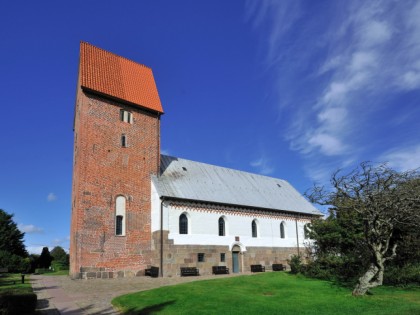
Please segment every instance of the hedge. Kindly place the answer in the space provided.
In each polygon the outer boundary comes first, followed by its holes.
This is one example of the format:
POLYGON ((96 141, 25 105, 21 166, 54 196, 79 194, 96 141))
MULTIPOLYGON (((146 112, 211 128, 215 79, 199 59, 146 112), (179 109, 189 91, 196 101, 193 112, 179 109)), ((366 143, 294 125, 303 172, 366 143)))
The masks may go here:
POLYGON ((31 314, 35 311, 37 302, 37 295, 34 293, 18 293, 11 291, 5 292, 0 293, 0 315, 23 314, 31 314))

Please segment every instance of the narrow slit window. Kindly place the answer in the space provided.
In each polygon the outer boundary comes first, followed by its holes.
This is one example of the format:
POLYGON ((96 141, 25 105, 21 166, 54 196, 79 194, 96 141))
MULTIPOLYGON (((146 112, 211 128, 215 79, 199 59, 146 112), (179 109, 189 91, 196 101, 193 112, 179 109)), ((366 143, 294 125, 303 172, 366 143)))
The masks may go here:
POLYGON ((258 233, 257 228, 257 224, 255 220, 253 220, 252 223, 252 237, 255 238, 257 237, 258 233))
POLYGON ((280 238, 284 239, 285 237, 285 223, 283 222, 281 222, 280 227, 280 238))
POLYGON ((121 146, 123 147, 127 147, 127 138, 125 134, 122 134, 121 137, 121 146))
POLYGON ((225 236, 225 221, 223 217, 220 217, 218 221, 219 231, 219 236, 225 236))
POLYGON ((115 235, 120 236, 125 236, 126 231, 125 226, 126 205, 126 198, 123 196, 117 196, 115 205, 116 207, 115 212, 115 235))
POLYGON ((119 215, 117 215, 116 218, 116 235, 119 236, 123 235, 123 216, 119 215))
POLYGON ((305 224, 304 227, 304 239, 310 239, 310 234, 311 230, 309 222, 308 224, 305 224))

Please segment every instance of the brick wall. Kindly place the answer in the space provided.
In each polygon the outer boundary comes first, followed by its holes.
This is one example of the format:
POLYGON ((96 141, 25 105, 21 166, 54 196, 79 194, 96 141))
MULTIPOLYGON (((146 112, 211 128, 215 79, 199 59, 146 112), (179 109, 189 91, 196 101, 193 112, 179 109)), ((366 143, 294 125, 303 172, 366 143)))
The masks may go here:
POLYGON ((160 121, 158 115, 147 111, 85 92, 79 89, 77 95, 75 113, 74 136, 74 156, 72 198, 72 215, 70 249, 70 272, 73 277, 79 277, 81 270, 89 270, 89 268, 103 272, 117 272, 123 270, 134 274, 149 265, 151 259, 150 176, 158 172, 160 153, 160 121), (126 197, 126 236, 115 236, 115 198, 120 195, 126 197), (120 121, 120 109, 129 110, 133 114, 134 124, 120 121), (121 147, 121 134, 126 134, 128 147, 121 147))

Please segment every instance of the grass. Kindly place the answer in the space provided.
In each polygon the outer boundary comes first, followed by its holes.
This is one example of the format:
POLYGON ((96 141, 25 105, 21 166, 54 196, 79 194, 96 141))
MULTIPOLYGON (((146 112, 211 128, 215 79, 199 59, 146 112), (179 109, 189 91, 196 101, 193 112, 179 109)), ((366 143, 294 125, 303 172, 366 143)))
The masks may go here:
POLYGON ((0 293, 8 291, 9 292, 11 291, 15 293, 28 293, 32 292, 32 287, 29 280, 29 275, 25 275, 25 282, 23 285, 21 282, 21 274, 19 273, 7 273, 9 274, 5 274, 0 277, 0 293))
POLYGON ((36 269, 36 273, 48 276, 54 276, 69 275, 69 271, 68 269, 64 270, 57 270, 55 271, 47 269, 36 269))
POLYGON ((69 275, 69 270, 60 270, 56 271, 49 271, 41 274, 48 276, 54 276, 69 275))
POLYGON ((292 275, 284 272, 260 274, 193 282, 125 295, 113 299, 112 304, 118 308, 125 314, 267 314, 379 314, 383 315, 390 314, 407 315, 420 314, 420 288, 405 289, 390 287, 381 287, 373 290, 373 295, 361 297, 352 297, 350 289, 339 287, 329 282, 292 275))

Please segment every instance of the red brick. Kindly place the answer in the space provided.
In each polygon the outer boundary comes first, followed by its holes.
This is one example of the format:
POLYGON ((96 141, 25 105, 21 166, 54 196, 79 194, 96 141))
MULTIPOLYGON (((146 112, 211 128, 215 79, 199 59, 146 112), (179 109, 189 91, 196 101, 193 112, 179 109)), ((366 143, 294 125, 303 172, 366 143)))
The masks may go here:
POLYGON ((160 153, 160 114, 147 111, 137 107, 118 102, 84 91, 79 87, 77 95, 74 130, 74 152, 71 237, 70 245, 71 271, 72 277, 78 277, 81 267, 105 268, 105 271, 137 271, 145 268, 151 262, 151 246, 150 215, 151 211, 150 188, 151 175, 158 173, 160 153), (118 195, 126 196, 126 236, 115 236, 115 200, 118 195), (133 115, 133 124, 120 121, 120 109, 129 110, 133 115), (120 138, 123 133, 127 135, 128 147, 121 147, 120 138))

